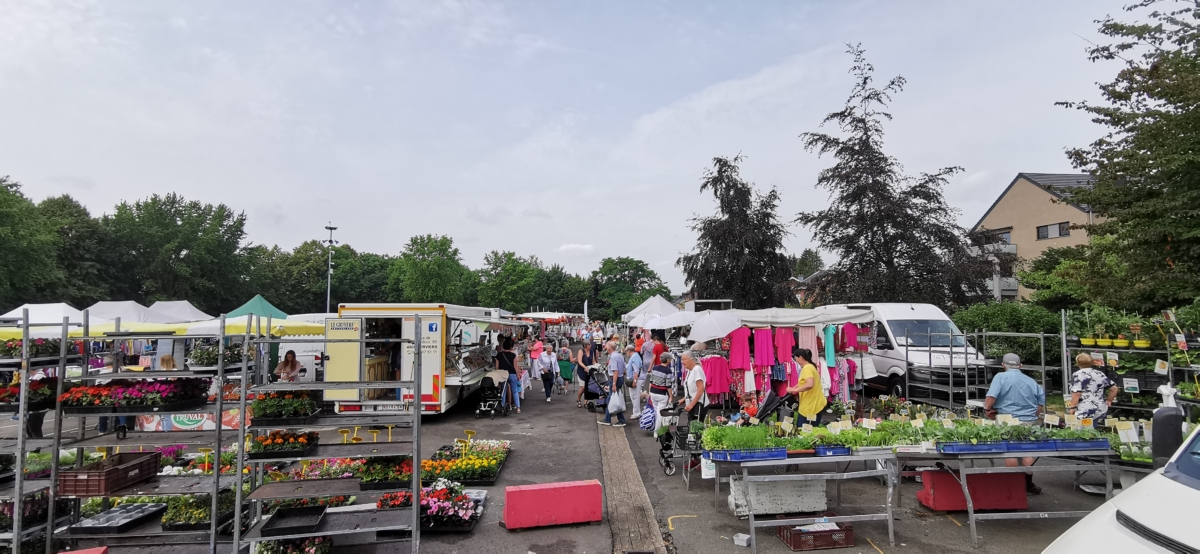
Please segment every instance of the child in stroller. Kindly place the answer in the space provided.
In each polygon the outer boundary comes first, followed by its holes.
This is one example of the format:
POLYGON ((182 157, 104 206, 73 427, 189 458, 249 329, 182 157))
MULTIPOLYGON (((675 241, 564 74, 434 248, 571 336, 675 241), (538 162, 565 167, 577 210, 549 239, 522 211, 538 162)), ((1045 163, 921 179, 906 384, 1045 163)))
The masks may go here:
POLYGON ((483 412, 489 412, 493 420, 498 410, 504 417, 508 415, 509 407, 501 400, 506 396, 509 384, 508 373, 503 370, 493 370, 485 375, 481 382, 480 389, 481 399, 474 414, 477 420, 483 412))
POLYGON ((595 413, 598 408, 602 412, 606 409, 609 390, 609 380, 607 375, 604 370, 603 366, 596 364, 587 368, 589 375, 586 388, 583 393, 583 397, 586 402, 586 407, 589 412, 595 413))

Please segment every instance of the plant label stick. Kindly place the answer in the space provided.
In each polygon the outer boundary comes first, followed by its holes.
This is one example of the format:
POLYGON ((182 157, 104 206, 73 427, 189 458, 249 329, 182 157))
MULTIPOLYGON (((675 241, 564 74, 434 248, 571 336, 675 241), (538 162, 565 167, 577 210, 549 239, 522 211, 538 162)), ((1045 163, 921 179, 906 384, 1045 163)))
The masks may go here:
POLYGON ((944 428, 951 429, 955 429, 955 425, 954 420, 948 418, 944 418, 941 422, 944 428))
POLYGON ((1045 416, 1045 424, 1049 426, 1056 426, 1060 423, 1060 419, 1057 415, 1049 414, 1045 416))
POLYGON ((923 428, 925 420, 923 419, 917 418, 919 419, 911 420, 910 423, 913 428, 923 428))
POLYGON ((803 424, 801 430, 802 428, 802 432, 806 433, 810 433, 813 431, 813 427, 809 424, 803 424))
POLYGON ((862 426, 866 429, 873 430, 877 428, 877 422, 873 419, 868 418, 863 420, 862 426))

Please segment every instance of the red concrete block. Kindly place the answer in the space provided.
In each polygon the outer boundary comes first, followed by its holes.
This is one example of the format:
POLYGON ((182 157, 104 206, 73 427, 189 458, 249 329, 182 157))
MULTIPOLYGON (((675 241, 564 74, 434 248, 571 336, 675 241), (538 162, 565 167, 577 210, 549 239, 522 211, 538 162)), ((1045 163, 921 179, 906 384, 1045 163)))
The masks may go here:
MULTIPOLYGON (((969 475, 968 484, 974 510, 1024 510, 1028 508, 1028 501, 1025 489, 1025 473, 1001 473, 999 474, 979 474, 969 475)), ((921 475, 924 488, 917 493, 918 500, 928 508, 940 511, 966 511, 966 501, 960 484, 953 476, 944 471, 923 471, 921 475)))
POLYGON ((80 550, 75 550, 71 551, 71 554, 108 554, 108 549, 107 545, 102 547, 92 548, 80 550))
POLYGON ((500 525, 508 530, 587 522, 598 522, 602 520, 603 508, 603 492, 599 480, 582 481, 565 482, 506 487, 504 512, 500 525))

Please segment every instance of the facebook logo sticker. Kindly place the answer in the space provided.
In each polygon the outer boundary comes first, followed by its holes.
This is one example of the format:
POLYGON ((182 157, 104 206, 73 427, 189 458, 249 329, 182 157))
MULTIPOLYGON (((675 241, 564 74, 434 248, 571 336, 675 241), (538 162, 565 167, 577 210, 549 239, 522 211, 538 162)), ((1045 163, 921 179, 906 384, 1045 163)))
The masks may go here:
POLYGON ((429 323, 428 326, 428 332, 436 332, 438 324, 436 323, 429 323))

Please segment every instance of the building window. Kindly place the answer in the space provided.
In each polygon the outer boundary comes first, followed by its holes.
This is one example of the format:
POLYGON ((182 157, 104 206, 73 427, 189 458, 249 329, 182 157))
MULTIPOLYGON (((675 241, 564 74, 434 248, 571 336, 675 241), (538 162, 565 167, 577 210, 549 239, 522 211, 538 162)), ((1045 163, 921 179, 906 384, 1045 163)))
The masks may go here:
POLYGON ((1006 244, 1011 244, 1011 233, 1012 232, 1008 231, 993 234, 993 239, 995 243, 1006 244))
POLYGON ((1037 227, 1037 237, 1039 240, 1056 238, 1070 236, 1069 222, 1064 222, 1055 224, 1037 227))

